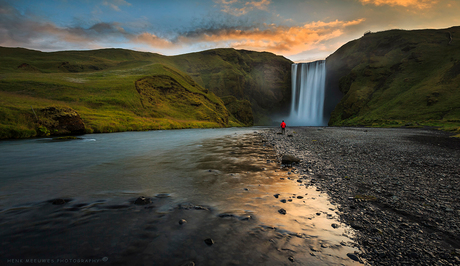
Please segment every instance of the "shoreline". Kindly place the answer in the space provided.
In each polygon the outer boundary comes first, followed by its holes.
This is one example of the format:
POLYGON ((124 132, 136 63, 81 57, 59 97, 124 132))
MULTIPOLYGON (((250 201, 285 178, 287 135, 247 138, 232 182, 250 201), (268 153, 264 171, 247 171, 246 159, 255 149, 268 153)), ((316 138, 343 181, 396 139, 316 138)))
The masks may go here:
POLYGON ((308 182, 327 193, 333 202, 339 205, 340 221, 354 228, 358 232, 355 238, 361 249, 360 257, 372 265, 457 265, 460 261, 460 173, 458 169, 460 162, 460 140, 450 137, 446 132, 423 129, 377 128, 309 127, 296 127, 286 129, 286 135, 278 135, 279 128, 263 130, 261 134, 269 145, 273 145, 279 157, 286 153, 297 157, 302 161, 296 168, 313 176, 308 182))

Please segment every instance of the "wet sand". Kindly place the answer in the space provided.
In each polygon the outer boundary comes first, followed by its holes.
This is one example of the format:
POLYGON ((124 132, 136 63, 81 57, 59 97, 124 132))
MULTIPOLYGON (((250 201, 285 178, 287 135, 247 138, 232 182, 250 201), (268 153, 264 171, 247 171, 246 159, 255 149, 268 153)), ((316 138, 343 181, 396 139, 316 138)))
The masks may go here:
POLYGON ((274 147, 266 142, 258 132, 242 136, 221 138, 201 144, 206 156, 198 156, 190 161, 201 174, 197 181, 196 191, 203 197, 192 201, 175 194, 139 195, 147 198, 146 204, 135 204, 136 198, 112 197, 89 202, 78 198, 55 200, 50 194, 50 200, 13 206, 0 210, 1 265, 25 265, 38 264, 71 265, 89 264, 94 265, 342 265, 359 265, 357 254, 361 252, 353 240, 356 231, 339 220, 339 206, 330 202, 328 195, 309 182, 314 178, 311 174, 294 167, 282 167, 274 147))
POLYGON ((355 238, 361 251, 358 256, 371 265, 460 265, 460 139, 451 138, 449 133, 434 130, 401 128, 390 129, 372 128, 332 128, 299 127, 287 129, 286 135, 278 135, 279 129, 265 130, 262 134, 269 144, 274 146, 279 156, 287 153, 301 158, 301 164, 296 169, 312 174, 308 184, 313 184, 329 195, 332 201, 339 206, 340 221, 356 230, 355 238))

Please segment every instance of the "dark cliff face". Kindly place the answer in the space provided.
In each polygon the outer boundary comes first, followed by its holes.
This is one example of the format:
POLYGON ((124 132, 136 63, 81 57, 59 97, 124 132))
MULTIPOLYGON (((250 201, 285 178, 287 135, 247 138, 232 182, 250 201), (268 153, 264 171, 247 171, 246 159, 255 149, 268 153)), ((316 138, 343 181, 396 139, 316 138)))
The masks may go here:
POLYGON ((220 97, 233 96, 240 100, 247 100, 251 103, 255 124, 268 124, 270 116, 276 113, 288 113, 291 99, 291 61, 283 57, 275 55, 271 53, 229 49, 215 49, 197 53, 177 56, 172 58, 178 68, 188 73, 198 83, 211 91, 220 97))
MULTIPOLYGON (((331 114, 329 125, 363 125, 394 124, 412 122, 460 120, 460 26, 447 29, 437 30, 418 30, 414 31, 394 30, 376 33, 368 33, 361 38, 347 43, 327 58, 327 94, 333 99, 329 102, 340 101, 331 114)), ((332 104, 324 108, 331 110, 332 104)))

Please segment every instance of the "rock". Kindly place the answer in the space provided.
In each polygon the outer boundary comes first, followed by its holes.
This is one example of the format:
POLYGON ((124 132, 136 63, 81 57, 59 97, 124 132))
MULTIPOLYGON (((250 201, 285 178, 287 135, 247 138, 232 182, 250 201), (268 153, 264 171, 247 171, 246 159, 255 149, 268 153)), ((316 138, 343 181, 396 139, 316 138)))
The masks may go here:
POLYGON ((279 200, 281 201, 279 202, 286 203, 286 199, 281 199, 283 200, 279 200))
POLYGON ((305 197, 301 196, 297 196, 297 199, 303 199, 305 197))
POLYGON ((334 223, 330 225, 335 229, 340 227, 338 224, 334 223))
POLYGON ((76 111, 71 108, 67 107, 49 107, 36 111, 39 118, 39 124, 46 129, 38 129, 42 134, 49 135, 78 135, 85 134, 86 132, 85 126, 80 116, 76 111))
POLYGON ((150 198, 147 198, 142 196, 138 198, 134 201, 134 204, 139 205, 144 205, 152 203, 152 202, 150 198))
POLYGON ((294 258, 295 257, 291 256, 287 259, 289 259, 289 261, 294 262, 294 258))
POLYGON ((282 208, 278 210, 279 213, 285 215, 286 214, 286 210, 282 208))
POLYGON ((283 155, 282 158, 281 163, 286 165, 290 165, 294 163, 300 163, 300 159, 292 155, 283 155))
POLYGON ((182 220, 179 220, 179 224, 182 225, 188 222, 184 219, 180 219, 182 220))
POLYGON ((275 194, 274 197, 277 198, 278 198, 280 194, 275 194))
POLYGON ((359 261, 358 262, 360 261, 358 257, 353 253, 347 253, 347 256, 351 259, 355 261, 359 261))
POLYGON ((214 243, 214 241, 210 238, 205 239, 204 241, 208 246, 212 246, 214 243))

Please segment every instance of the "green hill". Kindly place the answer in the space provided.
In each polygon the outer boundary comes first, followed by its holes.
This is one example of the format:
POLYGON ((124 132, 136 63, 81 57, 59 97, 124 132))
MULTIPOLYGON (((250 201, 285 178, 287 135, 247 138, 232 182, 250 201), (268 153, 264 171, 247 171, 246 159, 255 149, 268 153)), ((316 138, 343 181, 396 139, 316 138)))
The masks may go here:
POLYGON ((436 30, 416 30, 410 31, 396 30, 374 33, 366 33, 362 38, 347 43, 327 58, 328 78, 328 90, 339 90, 343 93, 343 97, 332 113, 329 125, 338 126, 358 125, 377 126, 399 126, 403 125, 422 126, 438 126, 448 130, 458 130, 460 126, 460 27, 453 27, 448 29, 436 30))
POLYGON ((104 132, 180 128, 213 127, 252 125, 253 121, 259 122, 266 121, 271 112, 280 111, 286 104, 284 99, 289 99, 290 89, 290 61, 273 54, 221 49, 170 57, 151 53, 138 52, 121 49, 109 49, 86 51, 68 51, 47 53, 19 48, 0 48, 0 138, 25 137, 47 134, 65 134, 60 128, 53 127, 58 118, 75 110, 84 122, 86 132, 104 132), (58 107, 53 119, 45 116, 49 107, 58 107), (218 96, 225 97, 225 104, 218 96))

